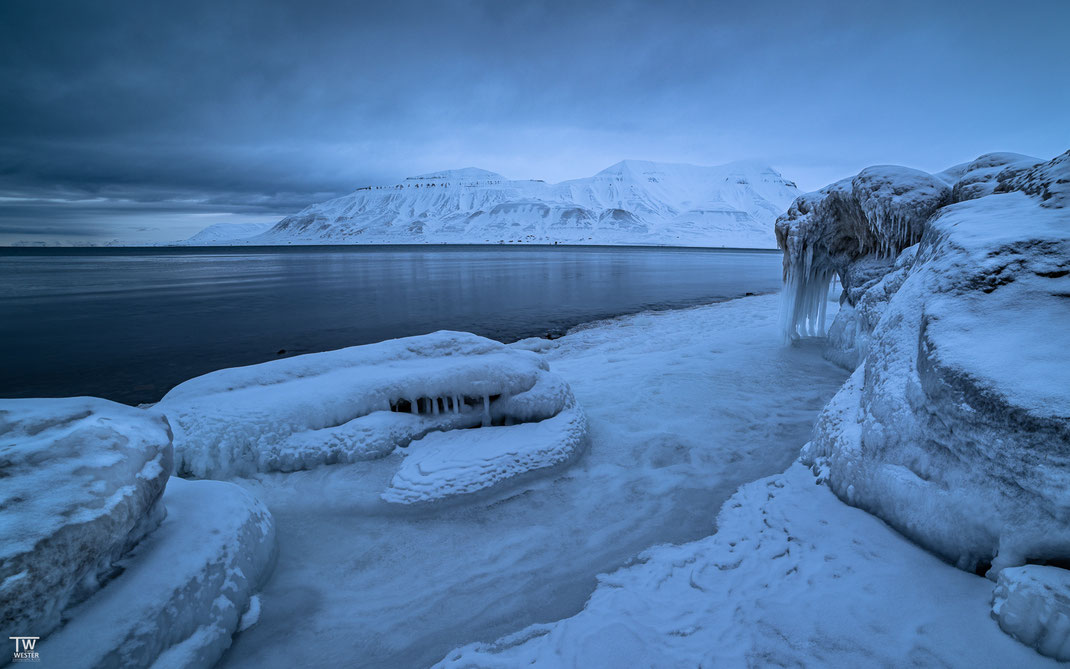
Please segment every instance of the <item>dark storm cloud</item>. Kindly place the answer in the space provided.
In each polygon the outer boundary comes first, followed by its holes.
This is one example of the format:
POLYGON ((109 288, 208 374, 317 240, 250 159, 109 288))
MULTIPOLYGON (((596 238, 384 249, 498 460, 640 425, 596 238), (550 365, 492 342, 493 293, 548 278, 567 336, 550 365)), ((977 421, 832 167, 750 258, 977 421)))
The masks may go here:
POLYGON ((586 175, 625 157, 713 164, 739 158, 764 159, 811 189, 874 162, 897 162, 935 170, 990 150, 1014 150, 1048 156, 1069 147, 1070 67, 1064 44, 1070 9, 1067 2, 971 3, 898 3, 694 2, 644 3, 428 2, 424 3, 274 2, 149 3, 7 1, 0 9, 0 242, 36 229, 40 236, 115 236, 122 226, 163 227, 181 214, 228 213, 267 220, 369 182, 387 182, 422 171, 476 165, 514 176, 556 180, 586 175))

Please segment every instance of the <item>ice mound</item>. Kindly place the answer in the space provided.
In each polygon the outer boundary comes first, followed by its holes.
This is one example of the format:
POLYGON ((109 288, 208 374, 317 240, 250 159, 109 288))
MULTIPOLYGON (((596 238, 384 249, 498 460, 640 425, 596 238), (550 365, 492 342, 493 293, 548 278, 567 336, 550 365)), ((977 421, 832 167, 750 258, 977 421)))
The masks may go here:
MULTIPOLYGON (((481 429, 431 433, 412 445, 412 453, 405 459, 382 498, 388 502, 409 504, 435 501, 449 496, 474 493, 490 488, 501 482, 526 473, 568 463, 581 452, 587 432, 586 418, 569 392, 562 412, 537 422, 520 423, 511 427, 489 427, 481 429)), ((522 409, 529 407, 531 403, 518 401, 513 404, 522 409)))
POLYGON ((70 622, 37 645, 43 663, 59 667, 212 667, 228 647, 254 592, 273 566, 275 546, 275 525, 267 509, 247 492, 232 483, 213 481, 189 481, 171 478, 162 497, 169 513, 163 523, 118 563, 123 571, 92 597, 70 612, 70 622))
POLYGON ((1040 654, 1065 662, 1070 661, 1070 571, 1050 566, 1029 565, 1022 567, 1008 568, 1000 572, 993 597, 992 614, 1003 630, 1023 643, 1035 647, 1040 654))
POLYGON ((439 496, 449 490, 472 491, 531 467, 549 466, 572 454, 580 443, 572 437, 586 425, 566 383, 550 373, 538 354, 511 348, 470 333, 440 332, 215 372, 178 385, 153 409, 167 415, 175 431, 176 470, 181 474, 222 479, 259 472, 302 470, 322 465, 374 459, 412 445, 411 453, 386 497, 392 501, 411 501, 439 496), (565 412, 560 421, 540 424, 565 412))
MULTIPOLYGON (((1070 559, 1070 359, 1070 215, 1063 198, 1070 176, 1070 152, 1046 163, 1014 156, 992 155, 957 171, 960 181, 1002 167, 993 180, 990 194, 974 193, 962 201, 937 207, 920 225, 918 239, 890 230, 885 247, 899 252, 899 259, 860 284, 851 280, 853 267, 877 267, 867 241, 858 239, 855 259, 837 260, 816 254, 813 264, 836 263, 846 291, 829 339, 844 363, 863 359, 851 380, 827 407, 803 456, 843 500, 871 512, 961 568, 995 576, 1001 569, 1038 561, 1070 559)), ((857 225, 828 214, 822 221, 825 237, 852 236, 857 225)), ((912 175, 903 188, 914 189, 920 180, 912 175)), ((918 214, 916 203, 908 206, 908 219, 918 214)), ((787 258, 791 266, 808 259, 787 258)))
POLYGON ((159 525, 165 513, 160 501, 173 462, 168 424, 161 417, 98 398, 44 399, 25 399, 0 401, 0 578, 0 618, 4 637, 31 634, 43 637, 60 624, 64 609, 93 594, 114 573, 113 563, 159 525))
POLYGON ((448 653, 436 667, 510 668, 515 667, 754 667, 777 666, 850 667, 947 666, 976 667, 1053 667, 1057 665, 1002 633, 988 613, 992 583, 955 569, 916 546, 876 518, 843 504, 798 463, 783 474, 746 484, 723 505, 717 519, 718 533, 694 543, 656 546, 640 554, 636 564, 599 576, 598 585, 580 613, 555 623, 534 625, 491 643, 473 643, 448 653))

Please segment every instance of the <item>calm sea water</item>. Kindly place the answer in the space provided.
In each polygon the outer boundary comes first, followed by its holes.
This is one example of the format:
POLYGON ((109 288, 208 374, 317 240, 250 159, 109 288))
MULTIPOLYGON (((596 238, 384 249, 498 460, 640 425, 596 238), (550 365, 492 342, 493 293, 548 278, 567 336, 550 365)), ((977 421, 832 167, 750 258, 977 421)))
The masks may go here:
POLYGON ((445 329, 468 331, 507 342, 529 336, 554 336, 579 323, 643 310, 681 307, 778 289, 781 257, 776 253, 704 249, 535 247, 397 247, 355 247, 144 249, 0 249, 0 397, 100 396, 132 404, 155 401, 179 382, 212 370, 445 329))

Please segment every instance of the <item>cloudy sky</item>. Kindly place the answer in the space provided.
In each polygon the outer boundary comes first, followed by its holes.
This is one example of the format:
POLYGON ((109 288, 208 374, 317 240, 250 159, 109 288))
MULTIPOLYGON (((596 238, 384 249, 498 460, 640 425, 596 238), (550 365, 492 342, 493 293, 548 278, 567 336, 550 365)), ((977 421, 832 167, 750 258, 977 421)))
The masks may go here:
POLYGON ((475 165, 516 178, 566 179, 587 176, 623 158, 714 164, 745 158, 767 161, 808 191, 875 163, 897 163, 934 171, 996 149, 1049 157, 1070 148, 1070 3, 1064 0, 999 2, 688 2, 460 2, 140 2, 10 0, 0 3, 0 244, 21 240, 140 241, 179 239, 215 222, 268 221, 368 183, 391 183, 410 174, 475 165))

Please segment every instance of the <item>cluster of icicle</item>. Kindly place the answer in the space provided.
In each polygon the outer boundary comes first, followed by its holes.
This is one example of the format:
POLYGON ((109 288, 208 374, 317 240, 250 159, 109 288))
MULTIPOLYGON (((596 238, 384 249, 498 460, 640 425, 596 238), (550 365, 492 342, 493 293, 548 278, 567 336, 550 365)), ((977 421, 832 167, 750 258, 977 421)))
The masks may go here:
POLYGON ((826 332, 826 316, 830 286, 837 275, 837 271, 826 263, 814 263, 813 246, 807 246, 804 252, 792 259, 785 272, 780 315, 782 331, 787 339, 792 340, 803 337, 817 337, 824 336, 826 332))
MULTIPOLYGON (((459 414, 467 410, 471 407, 479 406, 480 399, 458 396, 444 396, 442 397, 423 397, 412 400, 399 401, 391 404, 390 410, 394 412, 406 412, 421 415, 435 415, 451 413, 459 414)), ((491 416, 490 409, 491 397, 487 395, 482 395, 483 427, 491 426, 491 416)))

